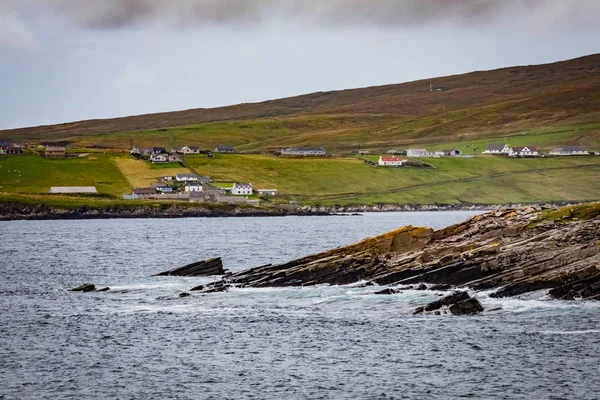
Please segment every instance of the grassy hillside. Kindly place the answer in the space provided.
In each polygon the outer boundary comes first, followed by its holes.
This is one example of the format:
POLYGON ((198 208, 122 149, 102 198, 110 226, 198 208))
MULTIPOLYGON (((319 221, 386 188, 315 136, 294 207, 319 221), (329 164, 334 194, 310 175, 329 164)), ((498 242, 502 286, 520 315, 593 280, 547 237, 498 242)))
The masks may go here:
POLYGON ((600 157, 586 157, 539 159, 510 159, 502 157, 484 156, 473 158, 450 158, 424 159, 435 168, 382 168, 370 166, 356 158, 288 159, 264 155, 219 155, 212 159, 200 156, 189 156, 185 158, 186 164, 197 173, 211 176, 216 181, 251 182, 255 188, 276 188, 284 198, 327 205, 342 204, 407 203, 420 204, 443 203, 494 203, 581 200, 597 199, 600 193, 597 183, 600 179, 600 157))
POLYGON ((505 136, 548 129, 556 131, 572 130, 556 140, 545 141, 549 145, 577 142, 597 147, 600 134, 600 54, 557 63, 483 71, 434 79, 434 86, 448 89, 440 92, 429 92, 429 80, 358 89, 316 93, 259 103, 209 109, 199 109, 112 119, 84 121, 50 126, 0 131, 0 139, 64 142, 80 147, 128 148, 132 139, 136 146, 160 145, 173 146, 193 144, 209 149, 219 143, 233 144, 240 150, 274 150, 286 146, 302 145, 325 146, 330 152, 348 152, 356 148, 379 149, 417 145, 432 145, 471 141, 500 140, 505 136), (577 130, 585 126, 583 133, 577 130))
POLYGON ((62 198, 45 196, 50 186, 96 186, 101 194, 117 197, 137 186, 146 186, 158 176, 194 171, 222 182, 251 182, 255 188, 276 188, 282 195, 274 201, 296 199, 307 204, 448 203, 490 203, 592 200, 600 198, 600 157, 513 159, 480 155, 489 143, 507 143, 512 146, 533 145, 544 151, 558 146, 581 145, 591 150, 600 150, 600 54, 557 63, 477 72, 434 79, 436 87, 444 87, 443 91, 429 91, 429 80, 358 89, 316 93, 259 103, 209 109, 199 109, 102 120, 83 121, 50 126, 0 131, 0 140, 9 139, 34 143, 63 143, 71 149, 105 149, 108 154, 93 153, 84 159, 50 160, 35 156, 0 157, 0 198, 13 198, 33 202, 78 202, 108 204, 110 200, 87 198, 62 198), (122 152, 132 144, 139 147, 196 145, 208 150, 219 144, 232 144, 241 152, 260 152, 264 154, 242 154, 184 157, 185 167, 169 166, 162 168, 131 159, 122 152), (359 148, 379 154, 392 149, 418 146, 434 150, 455 148, 477 156, 473 158, 443 158, 426 160, 433 168, 377 168, 363 162, 377 159, 376 155, 360 158, 348 156, 359 148), (280 158, 267 154, 288 146, 322 146, 337 157, 298 159, 280 158))
MULTIPOLYGON (((278 188, 280 195, 273 201, 284 202, 294 199, 306 204, 339 205, 348 204, 404 203, 421 204, 444 203, 493 203, 586 200, 597 199, 600 195, 600 156, 535 159, 509 159, 504 157, 480 156, 473 158, 451 158, 423 159, 433 168, 381 168, 366 164, 364 160, 375 160, 378 156, 354 157, 299 158, 284 158, 261 154, 216 154, 213 159, 203 155, 185 156, 184 161, 188 168, 153 168, 148 162, 131 159, 122 154, 96 154, 83 158, 60 160, 47 160, 38 156, 13 156, 0 158, 0 193, 3 197, 42 202, 57 201, 64 203, 66 199, 45 195, 51 186, 96 186, 101 194, 113 196, 117 202, 121 194, 130 192, 132 187, 146 186, 158 176, 194 171, 199 174, 211 176, 216 183, 249 182, 256 188, 278 188)), ((95 199, 73 200, 88 204, 94 203, 95 199)))

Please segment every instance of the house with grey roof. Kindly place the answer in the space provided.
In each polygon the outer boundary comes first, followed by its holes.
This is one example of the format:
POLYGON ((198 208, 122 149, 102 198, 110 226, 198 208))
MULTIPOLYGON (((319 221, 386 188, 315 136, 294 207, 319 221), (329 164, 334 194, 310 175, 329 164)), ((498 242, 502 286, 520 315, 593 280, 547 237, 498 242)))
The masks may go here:
POLYGON ((232 195, 252 195, 253 191, 251 184, 247 183, 234 183, 231 190, 232 195))
POLYGON ((324 148, 318 147, 289 147, 281 150, 281 154, 284 155, 307 156, 323 156, 327 154, 324 148))
POLYGON ((176 177, 176 181, 179 182, 194 182, 199 181, 199 177, 195 174, 177 174, 176 177))
POLYGON ((585 148, 581 146, 567 146, 565 147, 555 148, 549 152, 550 155, 561 156, 586 155, 589 155, 589 152, 585 150, 585 148))
POLYGON ((185 146, 178 150, 179 153, 186 154, 199 154, 200 152, 200 148, 196 146, 185 146))
POLYGON ((430 154, 426 149, 420 148, 416 148, 418 149, 408 149, 407 152, 407 157, 427 157, 431 156, 431 152, 430 154))
POLYGON ((224 153, 233 153, 234 151, 234 147, 230 145, 217 145, 215 149, 215 152, 224 153))
POLYGON ((538 151, 536 147, 534 146, 519 146, 511 148, 509 155, 511 157, 535 157, 538 155, 538 151))
POLYGON ((486 146, 486 149, 481 153, 486 154, 494 154, 498 155, 500 154, 504 154, 508 155, 509 154, 511 149, 510 148, 507 143, 503 145, 501 144, 490 144, 486 146))

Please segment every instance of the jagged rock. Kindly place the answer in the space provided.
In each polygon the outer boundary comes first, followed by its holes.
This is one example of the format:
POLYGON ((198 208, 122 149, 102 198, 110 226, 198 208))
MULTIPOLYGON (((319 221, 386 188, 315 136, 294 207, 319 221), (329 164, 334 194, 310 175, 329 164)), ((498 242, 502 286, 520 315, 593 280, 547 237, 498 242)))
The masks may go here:
POLYGON ((190 289, 190 291, 198 291, 202 294, 210 293, 223 292, 228 291, 231 286, 232 285, 221 283, 223 282, 219 282, 218 284, 211 285, 209 286, 199 285, 190 289))
POLYGON ((186 292, 183 292, 179 294, 180 299, 181 298, 185 297, 189 297, 190 295, 190 294, 186 292))
POLYGON ((457 302, 457 303, 450 305, 449 310, 453 315, 469 315, 478 313, 483 311, 484 309, 480 302, 475 298, 470 298, 465 300, 457 302))
POLYGON ((96 292, 105 292, 110 290, 110 288, 108 287, 103 287, 105 288, 97 289, 96 292))
POLYGON ((413 289, 416 290, 423 291, 428 289, 427 285, 426 285, 423 283, 420 284, 413 289))
POLYGON ((432 285, 429 289, 433 291, 444 291, 449 290, 453 288, 453 286, 448 284, 434 284, 436 285, 432 285))
POLYGON ((457 303, 471 298, 467 292, 456 292, 429 303, 424 306, 419 307, 414 310, 412 314, 417 314, 425 312, 429 312, 437 310, 445 306, 449 306, 457 303))
POLYGON ((399 293, 399 291, 395 289, 391 288, 387 288, 382 290, 372 293, 374 294, 379 295, 389 295, 399 293))
POLYGON ((77 287, 71 289, 71 291, 73 291, 88 292, 95 291, 96 289, 95 285, 90 283, 85 283, 77 287))
MULTIPOLYGON (((434 290, 445 290, 457 286, 468 287, 475 290, 497 290, 491 295, 498 297, 518 295, 541 289, 549 290, 550 295, 559 299, 600 299, 600 203, 589 203, 561 209, 542 210, 531 207, 492 212, 473 217, 462 223, 438 230, 408 226, 344 247, 331 250, 278 265, 267 265, 227 275, 224 280, 211 283, 200 289, 205 292, 226 290, 227 285, 255 287, 301 286, 323 284, 350 284, 365 280, 384 286, 390 285, 401 289, 409 285, 425 285, 434 290)), ((478 308, 471 301, 468 305, 478 308)))
POLYGON ((197 262, 156 274, 153 276, 186 276, 190 277, 195 276, 202 276, 223 275, 225 271, 222 263, 222 259, 219 257, 197 262))

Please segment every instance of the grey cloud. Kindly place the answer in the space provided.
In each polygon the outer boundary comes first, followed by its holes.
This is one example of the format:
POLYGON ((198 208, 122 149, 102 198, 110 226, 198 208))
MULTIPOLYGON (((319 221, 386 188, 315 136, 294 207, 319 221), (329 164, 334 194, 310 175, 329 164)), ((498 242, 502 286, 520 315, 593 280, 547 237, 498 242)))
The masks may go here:
POLYGON ((3 0, 27 15, 53 15, 85 28, 108 29, 143 25, 150 23, 164 23, 174 26, 202 24, 258 24, 276 16, 319 24, 349 24, 399 26, 446 21, 469 25, 476 25, 488 22, 507 15, 515 19, 549 24, 564 23, 580 27, 583 23, 595 28, 597 24, 590 16, 600 14, 600 2, 593 0, 102 0, 3 0))

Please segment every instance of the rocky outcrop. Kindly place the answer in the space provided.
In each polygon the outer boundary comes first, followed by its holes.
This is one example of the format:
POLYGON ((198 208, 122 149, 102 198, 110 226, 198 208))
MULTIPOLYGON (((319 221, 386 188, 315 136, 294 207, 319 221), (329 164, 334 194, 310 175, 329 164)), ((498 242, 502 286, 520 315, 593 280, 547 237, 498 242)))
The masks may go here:
POLYGON ((221 258, 214 258, 197 262, 156 274, 153 276, 188 276, 186 277, 202 276, 223 275, 225 272, 221 258))
POLYGON ((222 291, 232 286, 253 287, 300 286, 322 284, 347 284, 367 280, 379 285, 395 287, 425 283, 432 287, 464 286, 476 290, 496 290, 492 295, 497 297, 514 296, 537 290, 549 290, 550 295, 559 299, 573 299, 577 298, 600 299, 600 203, 589 203, 565 208, 543 210, 537 207, 529 207, 495 211, 474 217, 462 223, 438 230, 408 226, 357 243, 279 265, 268 265, 229 275, 220 281, 203 287, 202 291, 222 291))
POLYGON ((86 292, 105 292, 110 290, 110 288, 106 287, 98 289, 97 290, 95 285, 90 283, 85 283, 81 285, 71 289, 71 291, 86 292))
POLYGON ((297 207, 258 207, 243 205, 233 205, 209 203, 200 204, 194 203, 157 203, 150 202, 146 205, 133 204, 129 205, 113 205, 107 202, 106 206, 102 206, 100 201, 98 206, 51 206, 43 204, 29 204, 13 202, 0 202, 0 221, 13 220, 46 220, 69 219, 99 219, 122 218, 173 218, 196 217, 273 216, 300 215, 329 215, 329 211, 309 210, 304 210, 297 207))
POLYGON ((430 312, 439 313, 448 313, 456 315, 467 315, 474 314, 484 311, 483 307, 477 299, 472 297, 467 292, 461 291, 463 292, 456 292, 429 303, 424 306, 419 307, 414 310, 412 314, 432 313, 430 312))

